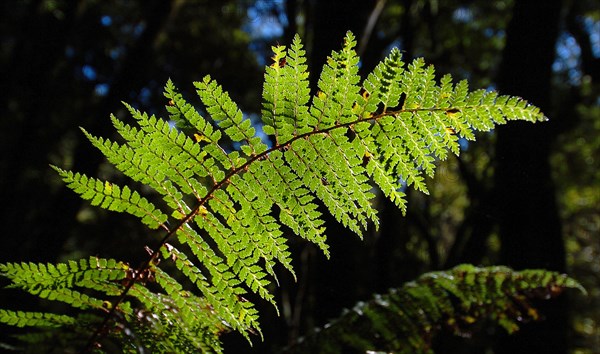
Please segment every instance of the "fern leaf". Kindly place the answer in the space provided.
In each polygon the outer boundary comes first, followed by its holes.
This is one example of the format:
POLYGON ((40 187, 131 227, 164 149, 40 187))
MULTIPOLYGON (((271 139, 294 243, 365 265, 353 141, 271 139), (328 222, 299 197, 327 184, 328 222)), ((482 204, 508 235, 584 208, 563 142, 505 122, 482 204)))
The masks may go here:
POLYGON ((111 259, 105 259, 94 257, 87 259, 82 259, 78 261, 70 261, 67 263, 49 264, 39 263, 12 263, 0 264, 0 274, 11 280, 14 286, 23 287, 70 287, 74 285, 94 289, 93 282, 112 282, 120 280, 126 277, 127 273, 130 269, 127 264, 111 259))
POLYGON ((359 96, 358 92, 360 88, 358 84, 360 80, 358 73, 358 65, 359 59, 354 50, 356 43, 355 38, 349 31, 344 40, 344 46, 340 52, 332 52, 332 55, 327 59, 327 63, 323 69, 318 85, 320 91, 314 96, 310 113, 316 121, 315 128, 322 129, 332 128, 335 124, 346 123, 353 120, 353 116, 352 109, 359 96))
MULTIPOLYGON (((405 187, 412 187, 427 194, 425 175, 434 176, 435 162, 446 158, 449 152, 459 154, 459 138, 474 140, 474 130, 486 131, 510 120, 544 121, 541 111, 520 99, 481 90, 470 92, 466 80, 454 85, 449 74, 436 82, 434 69, 419 58, 406 66, 398 49, 394 49, 361 84, 355 36, 348 32, 341 50, 332 52, 318 79, 318 90, 311 95, 304 46, 297 35, 289 47, 274 46, 273 63, 266 68, 261 122, 254 127, 223 88, 209 76, 194 84, 205 110, 199 111, 184 99, 169 79, 164 88, 170 122, 124 104, 135 122, 131 125, 112 116, 112 123, 124 142, 118 143, 82 132, 125 176, 150 188, 162 201, 159 207, 130 188, 52 166, 69 187, 94 206, 134 215, 151 229, 161 228, 166 233, 139 269, 133 270, 125 263, 95 258, 55 265, 25 263, 0 265, 0 270, 15 286, 46 299, 62 301, 82 310, 89 309, 85 314, 107 313, 102 328, 118 315, 151 351, 188 352, 196 348, 219 351, 218 333, 229 328, 250 338, 249 333, 260 333, 257 310, 242 297, 250 292, 275 305, 274 295, 270 292, 272 279, 277 281, 276 264, 280 264, 293 273, 286 235, 289 231, 318 245, 328 258, 329 254, 320 203, 342 224, 360 236, 370 225, 377 226, 378 216, 372 202, 374 184, 401 209, 406 212, 405 187), (160 258, 179 275, 168 275, 158 265, 160 258), (177 323, 172 332, 179 342, 170 341, 166 325, 177 323), (266 145, 257 131, 261 127, 273 144, 266 145), (157 348, 148 343, 153 335, 164 340, 157 348), (183 309, 197 304, 200 308, 183 316, 183 309)), ((444 317, 452 304, 444 294, 450 293, 470 305, 471 293, 440 275, 437 286, 408 289, 403 296, 409 300, 418 295, 430 299, 422 303, 429 313, 444 317)), ((122 331, 99 328, 93 331, 90 344, 137 342, 122 331), (96 340, 106 333, 110 338, 105 341, 96 340)), ((477 275, 470 284, 486 291, 487 283, 477 283, 477 275)), ((402 322, 403 328, 414 328, 414 324, 402 322)), ((367 308, 375 317, 380 312, 367 308)), ((95 316, 88 323, 98 323, 95 316)))
MULTIPOLYGON (((280 226, 274 218, 269 215, 273 202, 264 198, 265 193, 257 193, 261 190, 260 186, 252 186, 248 183, 256 182, 256 179, 250 182, 236 175, 232 177, 226 191, 231 195, 233 199, 243 207, 237 212, 242 223, 242 227, 248 230, 248 236, 256 246, 256 251, 260 253, 260 257, 265 261, 265 268, 269 274, 277 280, 273 267, 275 266, 275 260, 279 261, 281 264, 293 274, 294 273, 290 262, 290 254, 285 243, 286 239, 282 237, 283 233, 280 229, 280 226)), ((251 175, 250 171, 247 175, 251 175)))
POLYGON ((373 72, 369 74, 363 84, 363 88, 362 99, 358 100, 355 111, 360 117, 367 117, 374 113, 380 104, 384 105, 382 110, 386 111, 388 107, 396 107, 399 103, 401 92, 400 87, 401 83, 400 79, 401 75, 404 71, 404 65, 401 52, 395 47, 386 58, 376 66, 373 72))
POLYGON ((221 316, 237 330, 257 329, 257 317, 245 315, 255 310, 234 299, 247 289, 274 303, 268 289, 269 277, 276 279, 274 268, 276 261, 291 270, 290 257, 281 228, 284 224, 295 233, 318 244, 328 256, 323 221, 317 207, 317 200, 321 201, 336 219, 359 235, 371 223, 377 226, 377 216, 372 204, 371 181, 375 182, 387 197, 404 210, 406 206, 402 189, 405 183, 427 193, 423 174, 434 175, 434 160, 446 158, 448 149, 458 154, 458 137, 473 138, 472 129, 486 130, 492 124, 504 122, 504 117, 517 118, 523 108, 529 114, 528 119, 540 119, 539 111, 517 100, 504 99, 479 91, 470 94, 465 82, 454 86, 449 75, 436 84, 433 68, 418 59, 405 68, 399 50, 395 50, 368 76, 361 89, 354 36, 348 32, 342 50, 332 52, 320 76, 317 91, 309 105, 308 74, 301 40, 296 36, 289 49, 282 46, 274 47, 273 64, 266 69, 263 91, 263 131, 274 138, 276 144, 269 149, 258 137, 255 130, 226 92, 208 76, 194 86, 215 126, 184 100, 170 81, 166 84, 165 95, 171 102, 166 109, 185 131, 176 131, 165 122, 127 106, 140 128, 131 127, 113 118, 114 125, 127 142, 126 147, 109 144, 97 138, 91 140, 131 177, 154 188, 172 210, 170 215, 182 223, 173 231, 208 272, 204 274, 189 260, 183 261, 184 253, 163 252, 164 257, 176 257, 176 267, 194 282, 221 316), (240 147, 230 153, 220 145, 221 131, 240 147), (195 209, 186 205, 184 195, 198 200, 195 209), (275 206, 281 211, 277 219, 269 215, 275 206), (135 164, 122 160, 123 151, 135 164))
POLYGON ((580 284, 565 275, 543 270, 526 270, 518 272, 505 267, 478 268, 470 265, 461 265, 447 271, 427 273, 416 280, 382 295, 375 295, 370 301, 358 303, 353 309, 345 311, 342 316, 328 324, 322 329, 311 334, 284 352, 293 353, 360 352, 371 351, 380 351, 402 353, 433 353, 432 344, 436 334, 443 330, 458 335, 463 335, 474 329, 477 322, 489 319, 511 333, 519 329, 519 323, 539 319, 531 301, 535 299, 548 299, 557 296, 567 288, 583 290, 580 284))

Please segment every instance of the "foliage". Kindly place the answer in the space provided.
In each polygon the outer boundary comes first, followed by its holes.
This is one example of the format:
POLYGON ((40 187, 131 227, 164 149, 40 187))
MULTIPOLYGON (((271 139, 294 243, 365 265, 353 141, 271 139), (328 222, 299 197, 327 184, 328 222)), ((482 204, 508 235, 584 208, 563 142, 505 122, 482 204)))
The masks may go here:
MULTIPOLYGON (((454 85, 448 74, 436 82, 434 69, 418 58, 406 67, 397 48, 359 85, 359 59, 354 50, 355 37, 348 32, 342 50, 331 53, 320 77, 316 94, 311 97, 303 47, 297 36, 288 50, 282 46, 274 47, 273 63, 266 69, 263 96, 262 126, 253 126, 225 91, 209 76, 194 84, 209 120, 183 99, 170 80, 164 88, 170 120, 159 119, 126 105, 138 126, 132 126, 112 117, 112 123, 123 139, 122 143, 83 133, 125 175, 155 192, 146 198, 132 188, 54 167, 70 188, 93 205, 138 217, 148 228, 164 230, 164 235, 141 266, 135 269, 126 263, 100 258, 55 265, 9 263, 2 266, 2 274, 16 286, 45 299, 62 301, 82 311, 88 322, 89 345, 108 347, 114 340, 126 347, 144 346, 157 351, 187 352, 192 348, 219 352, 218 335, 230 329, 249 337, 249 333, 260 333, 257 309, 244 297, 253 293, 276 306, 271 287, 277 263, 294 273, 284 233, 286 229, 316 244, 329 256, 320 203, 342 224, 359 235, 372 223, 377 227, 378 216, 370 201, 375 196, 371 181, 404 212, 407 208, 403 190, 408 186, 427 193, 424 177, 434 175, 436 159, 445 160, 449 150, 458 155, 461 138, 472 140, 474 130, 486 131, 509 120, 544 121, 541 111, 521 99, 480 90, 469 92, 466 80, 454 85)), ((21 325, 73 324, 67 317, 9 311, 3 312, 2 323, 21 325)))
POLYGON ((600 272, 595 260, 600 256, 600 244, 597 239, 600 229, 600 197, 599 186, 600 174, 596 156, 600 156, 600 107, 595 103, 600 95, 600 86, 591 87, 588 83, 581 88, 586 97, 584 103, 576 107, 580 123, 569 132, 560 137, 559 143, 560 149, 556 149, 552 158, 555 174, 558 200, 561 205, 561 216, 567 237, 565 243, 569 273, 576 277, 588 291, 589 297, 578 296, 572 300, 571 305, 573 327, 574 347, 583 353, 595 353, 600 335, 600 306, 600 288, 600 272))
POLYGON ((502 266, 479 268, 469 265, 460 265, 450 270, 426 273, 417 279, 382 295, 377 295, 367 302, 360 302, 353 309, 345 311, 342 316, 304 338, 285 352, 292 353, 353 353, 375 351, 401 353, 432 353, 432 343, 437 333, 444 330, 460 336, 469 336, 478 323, 488 319, 501 326, 509 333, 519 330, 519 322, 524 323, 531 320, 539 320, 540 316, 531 303, 532 299, 547 299, 557 296, 566 288, 576 288, 585 293, 581 285, 567 276, 543 270, 526 270, 518 272, 502 266))

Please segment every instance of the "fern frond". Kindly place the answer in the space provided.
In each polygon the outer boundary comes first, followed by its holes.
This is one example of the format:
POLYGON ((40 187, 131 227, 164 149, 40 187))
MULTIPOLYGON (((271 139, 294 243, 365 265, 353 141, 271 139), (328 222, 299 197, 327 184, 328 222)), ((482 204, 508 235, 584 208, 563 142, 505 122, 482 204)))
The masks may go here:
POLYGON ((447 271, 427 273, 418 279, 383 295, 375 295, 369 302, 361 302, 321 329, 304 338, 284 352, 295 353, 318 353, 379 351, 401 353, 432 353, 432 341, 440 331, 448 331, 456 335, 463 335, 476 328, 477 323, 487 319, 500 326, 510 333, 518 330, 520 322, 540 319, 531 301, 535 299, 549 299, 570 288, 585 291, 578 282, 564 275, 544 270, 526 270, 517 272, 505 267, 478 268, 470 265, 461 265, 447 271))
POLYGON ((166 84, 165 95, 171 101, 167 108, 171 118, 186 128, 182 131, 175 130, 166 122, 127 106, 140 129, 125 124, 113 118, 113 123, 127 143, 121 147, 96 138, 90 139, 133 179, 149 185, 162 195, 171 211, 160 215, 170 214, 179 224, 170 229, 200 262, 198 266, 172 246, 161 254, 166 258, 176 258, 175 265, 195 284, 218 314, 235 329, 244 333, 250 328, 258 330, 254 307, 236 299, 248 289, 275 303, 268 289, 276 261, 291 270, 290 256, 282 230, 285 225, 295 233, 319 245, 328 255, 323 218, 317 208, 317 200, 321 201, 336 219, 359 235, 370 223, 377 224, 377 216, 371 202, 373 195, 370 181, 374 181, 388 197, 404 210, 406 206, 403 190, 403 182, 427 193, 422 174, 433 175, 435 159, 445 159, 448 150, 458 153, 458 136, 472 138, 472 129, 487 129, 489 122, 482 114, 493 114, 492 122, 501 123, 500 115, 518 119, 518 107, 528 110, 528 118, 540 119, 540 112, 519 100, 509 101, 484 93, 469 93, 465 82, 453 86, 449 75, 436 84, 433 66, 426 67, 422 60, 416 60, 405 69, 400 52, 395 50, 369 75, 361 89, 354 36, 348 32, 342 50, 332 52, 320 76, 317 93, 310 99, 307 70, 301 40, 296 36, 289 49, 282 46, 274 47, 273 64, 266 69, 263 91, 263 131, 274 139, 275 145, 270 148, 262 142, 251 123, 223 89, 208 76, 194 84, 210 118, 205 118, 184 100, 170 81, 166 84), (221 132, 239 147, 231 152, 220 144, 221 132), (276 206, 279 211, 277 219, 270 215, 276 206), (187 202, 196 199, 196 207, 189 207, 187 202), (122 160, 123 155, 136 164, 122 160))
POLYGON ((158 119, 153 116, 149 117, 145 114, 134 109, 130 106, 126 105, 129 110, 140 126, 141 130, 124 124, 113 117, 113 123, 122 137, 127 140, 129 147, 135 150, 142 162, 161 177, 169 179, 183 194, 191 194, 198 200, 206 194, 206 187, 192 176, 196 175, 204 177, 210 173, 204 168, 203 159, 206 153, 200 151, 199 147, 188 137, 172 128, 165 120, 158 119))
MULTIPOLYGON (((322 204, 335 219, 359 236, 371 225, 377 227, 378 219, 373 203, 375 185, 403 211, 407 210, 404 190, 408 185, 427 194, 424 175, 433 176, 436 161, 459 152, 459 138, 474 139, 474 130, 488 130, 509 120, 544 121, 541 111, 518 98, 482 91, 469 92, 465 80, 455 85, 448 74, 437 83, 434 69, 419 58, 406 66, 398 49, 394 49, 361 84, 355 36, 348 32, 341 50, 332 52, 318 80, 318 90, 311 96, 305 51, 298 35, 288 48, 275 45, 273 63, 266 68, 261 123, 254 126, 221 86, 209 76, 194 84, 204 108, 205 117, 181 96, 170 79, 164 88, 170 122, 124 104, 135 122, 131 125, 112 116, 112 123, 124 142, 117 143, 82 130, 87 138, 127 177, 150 188, 161 200, 156 205, 130 188, 52 166, 68 186, 93 205, 110 210, 132 214, 150 228, 166 232, 144 263, 134 271, 125 263, 99 259, 64 265, 5 264, 0 269, 16 286, 44 298, 66 302, 75 307, 107 314, 103 322, 90 336, 89 346, 106 334, 115 341, 144 346, 154 334, 165 341, 161 350, 186 352, 193 348, 218 350, 217 337, 223 330, 232 329, 249 338, 249 333, 260 333, 257 310, 243 295, 254 293, 275 306, 270 284, 277 279, 275 269, 278 263, 293 273, 287 239, 288 230, 318 245, 329 258, 324 218, 317 205, 322 204), (139 335, 131 337, 107 325, 116 317, 139 335), (182 345, 172 342, 164 327, 175 323, 171 333, 182 345), (272 144, 261 141, 260 126, 272 144), (170 275, 160 268, 169 265, 175 274, 170 275), (183 316, 183 308, 200 306, 183 316), (154 313, 136 318, 135 313, 154 313)), ((438 287, 430 295, 444 301, 438 287)), ((436 303, 424 304, 435 314, 436 303)), ((447 291, 454 291, 449 281, 447 291)))

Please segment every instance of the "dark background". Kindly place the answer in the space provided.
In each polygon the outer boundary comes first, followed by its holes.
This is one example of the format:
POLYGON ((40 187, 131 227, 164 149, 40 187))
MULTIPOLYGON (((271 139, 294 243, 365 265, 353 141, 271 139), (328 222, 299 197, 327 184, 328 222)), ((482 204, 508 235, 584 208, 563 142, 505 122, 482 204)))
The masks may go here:
MULTIPOLYGON (((572 294, 545 305, 546 322, 526 326, 520 334, 507 338, 502 333, 448 345, 439 352, 476 353, 491 348, 497 353, 600 353, 600 191, 599 187, 600 131, 600 12, 597 1, 374 0, 364 1, 230 1, 97 1, 3 0, 0 6, 0 141, 1 261, 56 261, 93 255, 137 262, 144 256, 143 246, 156 240, 135 219, 93 208, 65 188, 49 164, 126 183, 79 132, 79 125, 94 134, 112 138, 109 113, 126 119, 120 100, 165 117, 162 87, 170 77, 190 101, 195 102, 192 83, 208 73, 219 81, 246 114, 260 113, 263 67, 269 61, 271 44, 288 44, 295 33, 300 33, 307 47, 313 89, 325 59, 332 49, 339 49, 345 32, 351 29, 358 38, 362 75, 366 75, 393 45, 403 50, 405 62, 420 56, 436 66, 438 74, 450 73, 457 79, 469 79, 472 88, 493 88, 507 94, 518 95, 541 107, 550 120, 541 124, 513 123, 477 137, 479 141, 468 145, 460 157, 441 162, 436 177, 429 182, 431 196, 408 190, 409 210, 406 218, 388 201, 376 199, 382 221, 377 232, 372 227, 362 241, 337 224, 328 222, 332 259, 328 260, 313 246, 291 237, 298 283, 282 272, 282 287, 276 290, 283 316, 277 318, 269 305, 260 304, 265 342, 256 341, 252 349, 234 335, 223 337, 230 352, 266 352, 290 342, 310 329, 340 314, 342 308, 415 278, 424 271, 444 269, 463 262, 480 265, 503 264, 516 268, 544 268, 568 273, 585 284, 589 297, 572 294)), ((11 292, 0 292, 1 307, 36 308, 37 302, 11 292)), ((0 340, 10 333, 2 326, 0 340)))

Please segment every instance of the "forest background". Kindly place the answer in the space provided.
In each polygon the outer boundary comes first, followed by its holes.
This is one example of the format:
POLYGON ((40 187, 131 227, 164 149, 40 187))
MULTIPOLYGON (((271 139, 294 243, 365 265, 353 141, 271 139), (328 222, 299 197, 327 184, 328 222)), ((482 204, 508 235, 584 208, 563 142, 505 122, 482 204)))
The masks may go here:
MULTIPOLYGON (((170 77, 193 102, 193 82, 208 74, 220 82, 249 118, 260 114, 263 67, 269 62, 271 44, 287 44, 299 32, 307 46, 312 85, 331 50, 339 48, 345 32, 351 29, 358 37, 363 76, 395 46, 402 50, 405 62, 421 56, 441 73, 468 80, 473 88, 486 88, 523 97, 543 109, 550 121, 535 125, 514 123, 478 137, 476 144, 467 144, 460 157, 441 162, 438 174, 429 183, 431 196, 408 190, 409 207, 406 218, 389 201, 378 200, 382 224, 361 241, 333 221, 328 224, 332 258, 328 262, 315 246, 290 238, 298 269, 298 283, 281 271, 282 286, 276 290, 283 316, 279 317, 265 304, 262 315, 265 342, 256 341, 252 350, 237 336, 224 336, 226 351, 267 352, 285 345, 340 314, 343 309, 431 270, 445 269, 463 262, 479 265, 504 264, 516 269, 542 268, 569 273, 588 289, 588 296, 573 293, 543 305, 546 321, 527 325, 521 333, 510 337, 487 327, 473 339, 444 338, 444 353, 478 353, 492 347, 495 353, 535 352, 554 353, 600 353, 600 51, 600 10, 596 0, 501 1, 465 0, 400 0, 332 1, 306 0, 218 1, 182 0, 115 1, 4 0, 0 6, 0 199, 2 203, 0 261, 60 261, 92 255, 127 260, 135 264, 143 257, 147 231, 132 218, 93 208, 66 189, 49 164, 115 180, 122 178, 85 139, 77 127, 82 126, 95 135, 111 137, 109 113, 125 116, 121 100, 160 116, 165 116, 162 87, 170 77)), ((35 308, 37 300, 0 291, 0 303, 20 308, 35 308)), ((0 342, 7 340, 8 330, 0 327, 0 342)))

